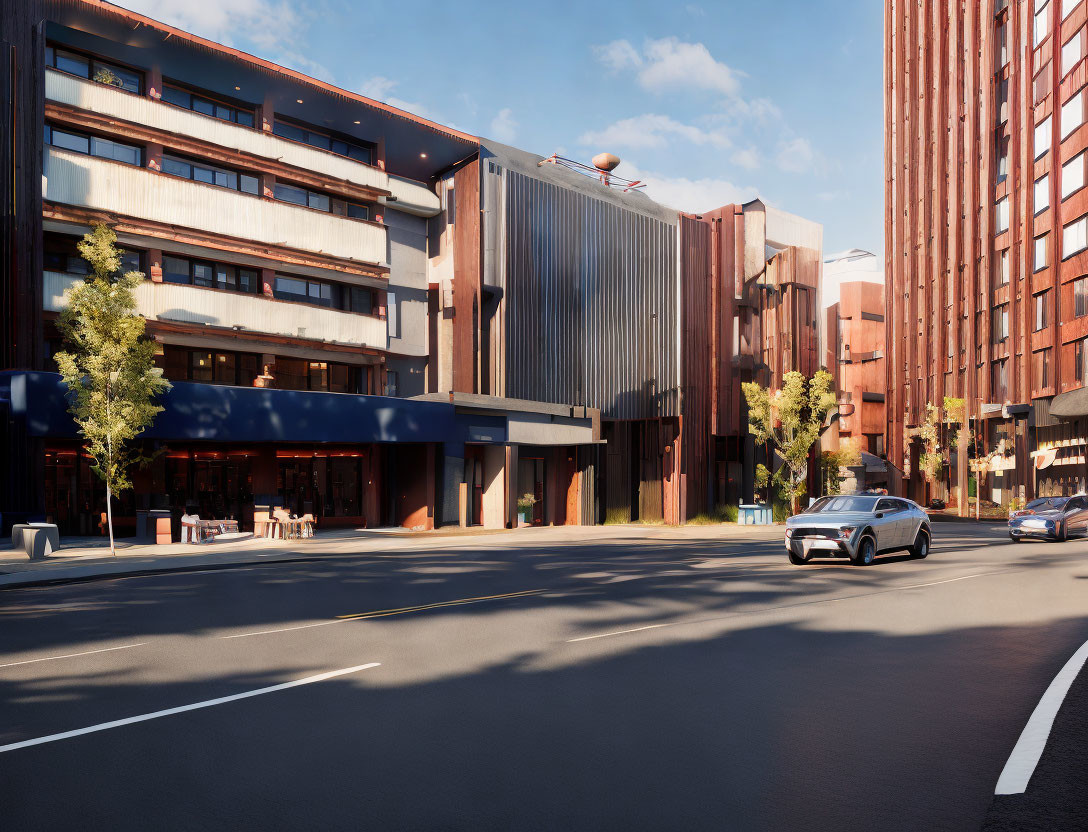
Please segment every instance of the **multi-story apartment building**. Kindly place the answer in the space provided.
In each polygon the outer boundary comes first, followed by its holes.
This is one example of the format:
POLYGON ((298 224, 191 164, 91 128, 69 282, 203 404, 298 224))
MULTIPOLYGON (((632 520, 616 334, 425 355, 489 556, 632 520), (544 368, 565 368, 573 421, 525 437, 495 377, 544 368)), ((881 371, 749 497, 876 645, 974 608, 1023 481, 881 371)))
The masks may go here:
POLYGON ((862 451, 880 457, 885 455, 884 437, 886 425, 885 401, 886 389, 883 263, 870 252, 854 249, 825 260, 821 303, 825 318, 824 324, 826 353, 822 363, 835 375, 837 388, 840 392, 840 417, 836 425, 839 442, 846 440, 862 451))
MULTIPOLYGON (((917 463, 918 443, 909 435, 924 417, 927 401, 940 406, 945 396, 964 397, 975 435, 971 456, 992 458, 979 484, 982 496, 1001 502, 1034 495, 1085 489, 1084 445, 1088 437, 1083 391, 1088 376, 1088 195, 1085 164, 1088 159, 1086 32, 1088 4, 1080 0, 1001 0, 962 4, 890 0, 886 3, 885 68, 888 375, 888 451, 895 463, 910 467, 913 494, 923 496, 917 463)), ((955 496, 968 489, 968 436, 964 431, 951 477, 955 496)))
POLYGON ((5 470, 0 482, 0 511, 49 515, 68 533, 96 532, 105 496, 77 439, 51 355, 61 346, 55 323, 65 292, 87 270, 74 245, 99 221, 115 229, 129 266, 146 273, 136 299, 172 389, 145 441, 159 453, 115 514, 130 521, 140 509, 196 507, 201 516, 251 517, 255 505, 283 504, 326 525, 515 524, 519 496, 533 494, 535 523, 593 523, 608 518, 682 520, 721 502, 750 498, 754 459, 740 403, 739 380, 770 382, 787 368, 816 369, 815 302, 822 232, 819 226, 754 202, 694 218, 537 157, 442 126, 97 0, 29 0, 0 10, 4 126, 0 183, 15 202, 5 205, 0 307, 6 334, 0 349, 0 409, 5 470))

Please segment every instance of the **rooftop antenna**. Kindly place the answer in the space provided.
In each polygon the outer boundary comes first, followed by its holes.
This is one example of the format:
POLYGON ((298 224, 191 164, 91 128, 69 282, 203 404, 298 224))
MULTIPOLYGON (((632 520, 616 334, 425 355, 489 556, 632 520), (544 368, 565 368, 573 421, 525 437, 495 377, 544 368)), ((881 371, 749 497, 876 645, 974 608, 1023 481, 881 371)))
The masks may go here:
POLYGON ((621 162, 620 158, 610 153, 604 152, 598 154, 591 159, 592 166, 555 154, 538 162, 538 167, 547 164, 554 164, 592 178, 599 178, 600 182, 608 187, 620 188, 624 193, 646 187, 644 182, 637 180, 629 180, 616 176, 612 172, 621 162))

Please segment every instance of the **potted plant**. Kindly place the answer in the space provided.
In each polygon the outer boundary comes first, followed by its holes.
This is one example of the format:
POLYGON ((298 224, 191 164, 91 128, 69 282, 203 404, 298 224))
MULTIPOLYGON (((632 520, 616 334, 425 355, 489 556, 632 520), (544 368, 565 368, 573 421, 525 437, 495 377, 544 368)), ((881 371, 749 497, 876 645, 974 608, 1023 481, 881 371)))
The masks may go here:
POLYGON ((535 495, 531 493, 526 493, 518 499, 517 505, 519 520, 519 527, 531 525, 533 512, 536 501, 535 495))

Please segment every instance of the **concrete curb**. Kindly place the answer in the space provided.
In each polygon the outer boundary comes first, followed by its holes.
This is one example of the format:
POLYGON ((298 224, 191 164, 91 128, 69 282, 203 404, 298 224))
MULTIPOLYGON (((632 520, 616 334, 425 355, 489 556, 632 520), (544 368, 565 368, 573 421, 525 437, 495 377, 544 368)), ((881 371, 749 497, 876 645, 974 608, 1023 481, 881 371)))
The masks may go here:
POLYGON ((993 799, 982 828, 984 832, 1069 832, 1088 829, 1088 762, 1088 665, 1084 661, 1088 651, 1086 642, 1053 681, 1029 720, 998 782, 993 799), (1076 674, 1070 682, 1069 674, 1076 674))

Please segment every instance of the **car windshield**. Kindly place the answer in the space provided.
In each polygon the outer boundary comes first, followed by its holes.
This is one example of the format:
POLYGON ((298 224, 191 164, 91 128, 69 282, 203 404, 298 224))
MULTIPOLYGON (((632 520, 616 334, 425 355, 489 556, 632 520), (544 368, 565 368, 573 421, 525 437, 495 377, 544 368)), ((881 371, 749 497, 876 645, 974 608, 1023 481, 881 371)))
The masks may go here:
POLYGON ((808 513, 841 512, 872 512, 876 498, 870 497, 848 496, 826 498, 814 504, 808 509, 808 513))
POLYGON ((1065 497, 1051 497, 1049 498, 1043 498, 1034 500, 1026 504, 1025 508, 1030 510, 1039 511, 1058 509, 1062 509, 1069 498, 1065 497))

